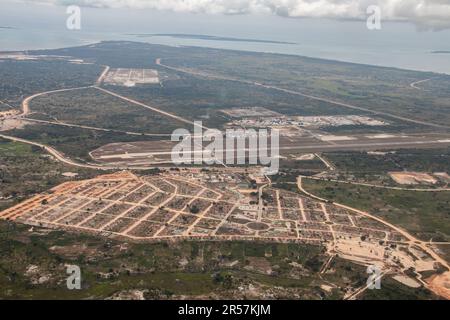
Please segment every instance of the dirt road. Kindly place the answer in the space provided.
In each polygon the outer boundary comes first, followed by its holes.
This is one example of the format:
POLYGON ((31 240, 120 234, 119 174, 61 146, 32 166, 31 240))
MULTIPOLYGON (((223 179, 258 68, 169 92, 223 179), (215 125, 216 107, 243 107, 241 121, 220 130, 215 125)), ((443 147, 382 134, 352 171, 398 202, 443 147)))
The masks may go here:
POLYGON ((450 192, 450 188, 437 188, 433 189, 429 188, 430 189, 418 188, 410 188, 394 187, 378 185, 367 183, 362 183, 350 181, 332 179, 312 176, 307 176, 309 177, 304 177, 302 178, 321 181, 335 182, 338 183, 354 185, 359 186, 363 186, 368 187, 385 189, 403 191, 427 192, 450 192))
MULTIPOLYGON (((372 215, 368 212, 360 210, 335 202, 333 202, 333 205, 352 211, 359 214, 363 216, 377 221, 385 225, 398 232, 412 243, 418 246, 446 268, 450 271, 450 267, 446 261, 439 256, 432 250, 428 246, 428 242, 422 241, 416 238, 407 232, 400 228, 378 217, 372 215)), ((329 200, 316 196, 307 191, 303 188, 302 181, 302 176, 297 177, 297 185, 299 190, 303 193, 317 200, 324 202, 329 202, 329 200)))
POLYGON ((96 83, 97 87, 98 86, 102 84, 106 76, 110 69, 110 67, 108 66, 104 66, 105 69, 104 70, 97 80, 96 83))

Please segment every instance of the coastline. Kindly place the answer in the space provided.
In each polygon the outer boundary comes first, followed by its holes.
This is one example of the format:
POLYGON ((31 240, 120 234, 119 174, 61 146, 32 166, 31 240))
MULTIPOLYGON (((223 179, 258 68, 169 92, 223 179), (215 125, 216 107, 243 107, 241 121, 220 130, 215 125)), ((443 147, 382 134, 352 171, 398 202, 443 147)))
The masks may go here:
POLYGON ((399 49, 394 53, 374 51, 363 46, 359 48, 336 46, 330 46, 325 43, 324 48, 306 44, 289 44, 256 42, 208 40, 202 39, 183 39, 166 36, 155 36, 147 38, 121 33, 100 33, 72 31, 56 32, 41 30, 35 30, 28 32, 24 29, 2 29, 2 36, 6 36, 2 45, 2 52, 20 52, 44 50, 52 50, 85 46, 105 41, 129 41, 176 47, 195 47, 209 49, 227 50, 258 53, 287 55, 329 61, 375 67, 387 68, 445 75, 450 75, 450 63, 447 54, 436 54, 446 50, 432 50, 403 52, 407 49, 399 49), (39 38, 41 41, 34 40, 39 38))

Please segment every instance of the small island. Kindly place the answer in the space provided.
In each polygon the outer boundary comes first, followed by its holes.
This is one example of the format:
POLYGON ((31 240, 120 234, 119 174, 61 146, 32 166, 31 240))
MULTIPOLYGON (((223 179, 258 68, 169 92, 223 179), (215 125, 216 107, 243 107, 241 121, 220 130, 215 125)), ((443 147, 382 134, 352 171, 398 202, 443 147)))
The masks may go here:
POLYGON ((183 39, 199 40, 216 41, 242 42, 262 43, 277 44, 288 44, 292 45, 297 43, 268 40, 253 39, 237 38, 229 37, 213 36, 207 35, 185 34, 128 34, 133 36, 142 37, 169 37, 183 39))

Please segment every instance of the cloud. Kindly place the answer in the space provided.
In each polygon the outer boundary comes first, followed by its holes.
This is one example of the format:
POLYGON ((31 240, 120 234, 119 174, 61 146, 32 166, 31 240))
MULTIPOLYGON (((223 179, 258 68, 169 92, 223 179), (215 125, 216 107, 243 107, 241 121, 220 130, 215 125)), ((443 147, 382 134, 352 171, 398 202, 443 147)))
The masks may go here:
POLYGON ((450 28, 450 0, 27 0, 25 1, 69 5, 76 4, 82 6, 113 8, 136 8, 141 9, 146 8, 179 12, 218 14, 251 14, 255 13, 272 14, 286 17, 299 18, 309 17, 316 18, 349 19, 367 19, 366 11, 368 6, 377 4, 381 9, 383 20, 394 20, 407 21, 417 24, 420 28, 431 29, 441 29, 450 28))

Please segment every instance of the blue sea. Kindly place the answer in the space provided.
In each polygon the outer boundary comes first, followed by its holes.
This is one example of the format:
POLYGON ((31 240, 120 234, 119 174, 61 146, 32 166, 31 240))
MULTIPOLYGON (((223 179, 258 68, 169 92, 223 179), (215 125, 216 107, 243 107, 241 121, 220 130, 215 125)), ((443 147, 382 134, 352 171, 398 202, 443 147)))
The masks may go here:
POLYGON ((195 46, 289 54, 382 66, 450 74, 450 53, 432 53, 436 51, 450 51, 450 30, 420 30, 412 24, 396 22, 383 22, 381 31, 369 31, 364 21, 340 21, 320 19, 293 19, 271 16, 216 16, 197 14, 185 14, 144 10, 82 9, 81 30, 71 31, 66 28, 67 15, 64 7, 39 6, 35 5, 12 5, 0 4, 0 27, 9 27, 0 29, 0 51, 58 48, 82 45, 107 40, 129 40, 176 46, 195 46), (291 43, 264 43, 237 41, 225 41, 179 38, 168 36, 140 37, 135 34, 190 34, 277 41, 291 43))

